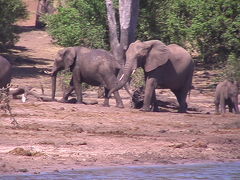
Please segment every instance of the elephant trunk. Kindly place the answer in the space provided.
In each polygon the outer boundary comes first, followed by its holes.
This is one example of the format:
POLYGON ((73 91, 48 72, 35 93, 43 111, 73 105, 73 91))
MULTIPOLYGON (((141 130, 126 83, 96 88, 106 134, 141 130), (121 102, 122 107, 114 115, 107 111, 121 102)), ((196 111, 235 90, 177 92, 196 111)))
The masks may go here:
POLYGON ((133 71, 134 71, 132 65, 129 63, 125 65, 123 71, 123 73, 119 80, 116 84, 116 86, 111 89, 110 90, 108 94, 108 97, 110 97, 112 93, 115 93, 113 92, 117 91, 123 87, 124 87, 124 85, 128 82, 133 71))
POLYGON ((52 100, 55 100, 56 86, 56 85, 57 71, 53 71, 51 75, 52 77, 52 100))

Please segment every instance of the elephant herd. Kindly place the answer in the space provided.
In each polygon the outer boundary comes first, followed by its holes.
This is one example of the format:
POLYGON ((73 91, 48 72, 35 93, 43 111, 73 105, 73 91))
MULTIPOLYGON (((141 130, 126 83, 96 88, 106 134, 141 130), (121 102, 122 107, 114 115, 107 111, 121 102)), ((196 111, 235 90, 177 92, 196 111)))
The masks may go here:
MULTIPOLYGON (((54 61, 51 74, 52 82, 52 100, 55 101, 56 84, 56 80, 58 72, 65 69, 69 69, 72 74, 69 89, 64 94, 60 102, 67 102, 69 97, 73 90, 75 90, 77 101, 77 103, 84 103, 82 96, 82 88, 81 84, 84 82, 93 86, 104 86, 104 106, 109 106, 109 99, 112 93, 116 101, 116 106, 120 108, 124 107, 122 100, 118 91, 123 87, 128 90, 126 86, 130 79, 132 74, 138 67, 142 67, 144 71, 145 85, 143 98, 142 111, 156 111, 157 109, 156 96, 155 89, 170 89, 174 94, 179 104, 179 109, 178 111, 183 113, 187 111, 187 106, 186 99, 188 94, 192 87, 192 81, 194 69, 194 63, 189 53, 183 48, 175 44, 166 45, 158 40, 153 40, 142 42, 138 40, 130 44, 130 45, 126 52, 126 61, 123 67, 115 59, 111 53, 102 49, 91 49, 79 46, 66 48, 59 51, 54 61), (119 78, 120 69, 122 73, 121 77, 119 78)), ((227 104, 229 107, 229 111, 232 112, 239 113, 238 102, 238 86, 236 82, 225 80, 217 85, 215 99, 215 113, 225 113, 227 104)), ((5 58, 0 56, 0 88, 5 87, 11 82, 11 65, 5 58)))
MULTIPOLYGON (((62 101, 65 102, 67 101, 69 96, 74 89, 76 94, 77 99, 77 103, 83 103, 82 94, 82 89, 81 84, 84 82, 90 85, 95 86, 103 86, 105 90, 105 95, 104 106, 109 106, 109 99, 108 94, 110 89, 112 89, 117 81, 117 75, 121 67, 118 63, 110 53, 104 50, 100 49, 91 49, 83 47, 70 47, 59 51, 55 59, 51 74, 52 76, 52 99, 55 99, 56 83, 56 78, 58 72, 64 69, 69 69, 72 73, 72 78, 70 84, 70 88, 64 94, 62 101)), ((116 100, 116 106, 120 108, 124 108, 123 103, 118 91, 114 91, 114 96, 116 100)))

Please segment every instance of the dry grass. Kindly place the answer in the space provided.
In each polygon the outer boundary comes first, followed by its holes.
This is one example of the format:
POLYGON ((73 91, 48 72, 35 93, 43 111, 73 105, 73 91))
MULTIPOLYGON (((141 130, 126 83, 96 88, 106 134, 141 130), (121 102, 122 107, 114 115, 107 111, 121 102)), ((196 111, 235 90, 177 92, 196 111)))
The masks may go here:
POLYGON ((0 91, 0 110, 4 111, 4 112, 9 114, 10 115, 11 123, 12 124, 15 126, 18 126, 18 123, 14 117, 12 113, 11 107, 10 105, 10 101, 9 92, 8 94, 10 87, 10 85, 9 85, 5 88, 1 88, 0 91))
POLYGON ((44 154, 40 152, 37 152, 33 151, 35 152, 28 150, 26 150, 22 148, 14 148, 13 150, 9 151, 10 154, 24 156, 40 156, 44 155, 44 154))

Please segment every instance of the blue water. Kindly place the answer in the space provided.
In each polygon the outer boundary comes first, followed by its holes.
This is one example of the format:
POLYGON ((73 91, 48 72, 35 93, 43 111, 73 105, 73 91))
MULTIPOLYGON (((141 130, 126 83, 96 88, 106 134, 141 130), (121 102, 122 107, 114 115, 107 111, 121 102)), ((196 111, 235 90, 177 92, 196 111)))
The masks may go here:
POLYGON ((216 163, 194 164, 172 165, 164 165, 142 166, 121 166, 115 167, 93 168, 86 168, 79 170, 66 171, 60 172, 44 173, 36 175, 28 175, 0 176, 1 180, 57 180, 113 180, 157 180, 161 179, 166 180, 220 180, 240 180, 240 162, 231 162, 227 163, 216 163))

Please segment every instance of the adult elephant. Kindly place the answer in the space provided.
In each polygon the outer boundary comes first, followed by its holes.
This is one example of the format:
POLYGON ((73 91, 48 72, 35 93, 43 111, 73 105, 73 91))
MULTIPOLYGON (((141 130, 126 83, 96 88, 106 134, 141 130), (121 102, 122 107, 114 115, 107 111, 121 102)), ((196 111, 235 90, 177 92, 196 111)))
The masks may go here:
MULTIPOLYGON (((76 47, 70 47, 59 51, 55 60, 52 71, 52 99, 55 100, 56 84, 56 78, 58 72, 64 69, 70 69, 72 73, 72 79, 70 83, 70 89, 65 93, 63 97, 63 101, 66 101, 71 92, 75 90, 77 98, 77 103, 83 103, 82 94, 82 88, 81 83, 85 82, 90 85, 97 86, 103 86, 105 90, 105 95, 104 106, 109 106, 109 97, 107 96, 109 91, 117 81, 117 75, 120 68, 119 64, 109 52, 102 49, 91 49, 83 47, 78 46, 76 47)), ((124 108, 123 103, 118 91, 114 91, 114 96, 116 100, 116 106, 120 108, 124 108)))
POLYGON ((0 88, 6 88, 9 83, 10 85, 11 79, 11 65, 8 60, 1 56, 0 57, 0 88))
POLYGON ((187 108, 186 98, 188 93, 191 88, 192 84, 192 79, 194 68, 194 64, 190 55, 186 50, 176 44, 172 44, 167 46, 159 40, 153 40, 142 42, 138 40, 130 45, 126 53, 126 61, 125 65, 123 69, 123 75, 118 84, 118 85, 110 90, 109 95, 119 89, 125 84, 127 83, 132 72, 138 67, 142 67, 144 70, 145 80, 145 84, 144 101, 142 111, 150 111, 150 106, 154 100, 156 101, 155 89, 158 88, 170 89, 174 93, 177 98, 179 105, 179 112, 186 112, 187 108))

